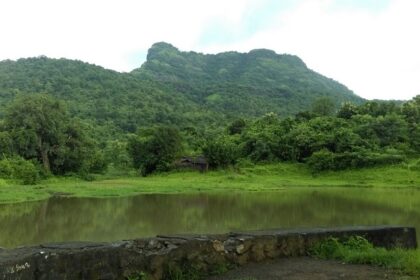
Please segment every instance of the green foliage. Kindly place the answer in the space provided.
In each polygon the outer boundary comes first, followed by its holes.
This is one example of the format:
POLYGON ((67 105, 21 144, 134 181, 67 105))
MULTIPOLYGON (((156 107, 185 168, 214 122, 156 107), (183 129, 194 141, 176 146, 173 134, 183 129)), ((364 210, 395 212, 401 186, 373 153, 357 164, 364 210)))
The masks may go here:
POLYGON ((19 180, 22 184, 27 185, 32 185, 36 183, 39 179, 40 175, 39 170, 36 165, 32 162, 24 159, 20 157, 14 157, 10 158, 3 158, 0 162, 0 177, 6 179, 15 179, 19 180))
POLYGON ((167 43, 156 43, 149 51, 147 60, 142 67, 130 73, 120 73, 78 61, 42 57, 0 62, 0 109, 11 103, 7 110, 0 110, 0 154, 6 157, 20 156, 43 166, 45 172, 57 175, 78 174, 85 178, 94 178, 89 174, 104 172, 109 162, 114 170, 136 168, 144 175, 157 171, 167 171, 182 149, 189 156, 205 153, 212 167, 222 167, 240 162, 264 162, 287 161, 308 162, 314 171, 364 167, 399 162, 406 157, 418 157, 420 150, 420 96, 406 103, 374 101, 365 102, 342 85, 311 70, 296 56, 280 55, 268 50, 254 50, 246 54, 233 52, 210 55, 180 51, 167 43), (173 133, 166 129, 160 130, 154 126, 175 127, 181 132, 173 133), (336 104, 343 104, 335 116, 336 104), (135 137, 131 134, 140 131, 135 137))
POLYGON ((415 151, 420 152, 420 94, 411 100, 403 104, 402 110, 402 114, 404 117, 407 123, 409 142, 411 146, 415 151))
POLYGON ((371 128, 375 133, 379 140, 379 145, 382 147, 389 146, 393 146, 399 143, 407 142, 407 124, 401 116, 394 114, 387 114, 389 115, 381 116, 377 117, 371 128))
POLYGON ((83 168, 81 169, 82 173, 104 173, 108 165, 108 163, 105 158, 104 153, 100 150, 96 148, 93 148, 84 160, 83 164, 83 168))
POLYGON ((358 114, 359 112, 358 107, 355 105, 349 102, 344 102, 337 113, 337 117, 347 119, 351 119, 351 117, 358 114))
MULTIPOLYGON (((408 164, 402 164, 376 167, 368 169, 351 169, 334 172, 324 172, 314 176, 304 164, 296 163, 249 164, 249 160, 245 166, 240 166, 240 161, 235 167, 224 170, 210 170, 205 175, 195 171, 183 172, 172 172, 165 174, 158 174, 144 178, 137 177, 135 172, 117 173, 95 176, 95 182, 84 182, 76 178, 50 178, 42 183, 42 188, 28 188, 0 179, 1 193, 1 203, 11 203, 38 200, 44 200, 53 194, 63 192, 70 193, 75 197, 108 197, 135 196, 141 193, 145 194, 162 193, 170 194, 206 192, 225 192, 240 191, 263 192, 282 191, 291 187, 304 187, 309 193, 313 193, 313 187, 337 191, 337 194, 343 194, 343 200, 350 192, 359 197, 362 189, 369 187, 371 196, 370 202, 375 203, 381 200, 384 205, 388 205, 390 192, 403 195, 399 198, 400 211, 404 211, 407 203, 415 204, 420 197, 416 194, 410 203, 404 195, 411 192, 408 190, 418 188, 420 180, 420 172, 414 168, 417 162, 412 160, 408 164), (342 187, 347 188, 344 194, 342 187)), ((363 202, 361 206, 370 205, 363 202)), ((363 201, 366 196, 362 195, 363 201)))
POLYGON ((329 238, 316 244, 310 251, 311 254, 320 258, 327 259, 336 259, 339 254, 341 254, 340 250, 342 245, 339 240, 338 238, 331 237, 329 238))
POLYGON ((290 55, 279 55, 269 50, 254 50, 248 53, 241 53, 231 52, 214 55, 204 55, 192 52, 182 52, 171 45, 166 43, 157 43, 149 50, 147 62, 139 69, 134 70, 133 74, 139 77, 144 77, 169 84, 173 87, 181 89, 191 98, 214 111, 235 117, 242 116, 246 117, 262 115, 268 112, 274 112, 282 116, 289 115, 308 108, 315 99, 326 96, 341 103, 345 101, 361 102, 361 100, 345 87, 334 81, 309 70, 303 62, 298 57, 290 55))
POLYGON ((246 121, 243 119, 237 119, 230 124, 227 129, 228 129, 228 133, 231 135, 237 134, 241 134, 244 129, 246 125, 246 121))
POLYGON ((335 105, 331 98, 326 97, 322 97, 315 100, 312 105, 312 111, 315 115, 320 116, 332 116, 335 112, 335 105))
POLYGON ((5 119, 3 131, 0 138, 6 154, 11 153, 19 155, 28 160, 34 160, 42 164, 45 173, 64 174, 70 172, 88 172, 102 170, 106 167, 104 160, 100 158, 100 154, 94 141, 87 135, 88 127, 84 124, 69 117, 66 109, 62 103, 47 95, 34 95, 30 96, 23 96, 14 101, 8 110, 5 119))
POLYGON ((14 148, 18 154, 28 159, 36 159, 43 164, 44 168, 48 173, 51 169, 51 162, 54 155, 61 152, 62 144, 65 140, 65 131, 68 120, 66 111, 61 103, 46 95, 34 95, 34 96, 17 99, 8 110, 5 120, 5 128, 10 134, 14 144, 14 148))
POLYGON ((225 262, 222 262, 215 264, 211 269, 209 274, 212 275, 221 275, 227 272, 234 267, 232 264, 225 262))
MULTIPOLYGON (((119 135, 123 132, 135 132, 138 126, 148 126, 152 124, 181 125, 187 124, 194 125, 223 120, 225 116, 220 116, 210 112, 202 111, 201 105, 183 95, 182 90, 127 73, 120 73, 82 62, 64 59, 51 59, 44 57, 21 59, 17 61, 0 61, 0 109, 4 109, 5 105, 13 101, 17 95, 29 95, 43 93, 60 100, 67 105, 70 115, 92 123, 99 129, 103 130, 107 140, 113 140, 113 136, 119 135)), ((3 110, 0 110, 0 117, 4 116, 3 110)))
POLYGON ((341 170, 349 168, 359 168, 376 166, 380 165, 393 164, 399 163, 405 160, 405 156, 398 154, 384 153, 358 152, 333 153, 325 149, 314 153, 308 158, 307 163, 312 170, 316 172, 327 170, 341 170))
POLYGON ((370 115, 375 117, 388 115, 389 114, 397 113, 401 110, 400 109, 396 102, 389 101, 391 102, 383 101, 368 101, 361 105, 358 109, 358 113, 361 114, 365 114, 370 115))
POLYGON ((307 163, 312 170, 316 172, 322 171, 325 170, 335 170, 336 166, 335 159, 335 154, 325 149, 322 150, 314 153, 308 158, 307 163))
POLYGON ((54 158, 54 168, 53 170, 54 174, 65 174, 69 172, 76 172, 85 175, 88 173, 100 173, 106 170, 107 166, 103 152, 99 147, 98 143, 89 135, 89 131, 94 129, 81 121, 71 120, 68 125, 65 132, 66 136, 66 140, 61 150, 61 153, 54 158))
POLYGON ((259 116, 269 112, 274 112, 282 116, 290 115, 309 108, 311 103, 318 97, 327 96, 340 103, 346 101, 358 103, 364 101, 342 85, 308 69, 298 57, 287 55, 279 55, 267 50, 256 50, 246 54, 232 52, 215 55, 206 55, 190 52, 181 52, 168 44, 160 43, 152 46, 142 67, 130 73, 120 73, 78 61, 40 57, 0 62, 0 110, 18 95, 31 95, 35 93, 46 93, 66 103, 71 116, 90 121, 105 131, 106 140, 115 140, 113 136, 128 132, 133 134, 139 126, 163 125, 190 126, 202 127, 212 123, 226 124, 240 117, 246 118, 259 116))
MULTIPOLYGON (((389 106, 384 103, 372 103, 368 106, 363 105, 359 106, 349 104, 343 105, 340 116, 326 116, 318 117, 313 114, 307 117, 297 116, 293 119, 287 118, 282 120, 273 115, 267 115, 259 119, 247 123, 240 135, 238 142, 238 146, 242 147, 242 157, 248 157, 255 162, 268 161, 290 161, 307 162, 314 173, 325 170, 340 170, 350 168, 361 168, 387 164, 394 164, 402 162, 408 157, 418 157, 418 140, 410 137, 420 131, 419 125, 415 122, 409 122, 399 106, 393 105, 389 106), (372 115, 358 112, 373 112, 372 115), (344 113, 345 106, 348 112, 344 113)), ((407 115, 416 116, 412 107, 417 103, 410 101, 409 109, 406 109, 407 115)))
POLYGON ((225 167, 235 164, 239 157, 240 153, 237 143, 235 142, 235 138, 226 136, 225 137, 221 137, 213 139, 208 140, 203 148, 203 153, 207 160, 209 165, 214 168, 221 167, 225 167))
POLYGON ((344 242, 338 238, 330 237, 323 241, 316 244, 311 250, 311 254, 320 258, 327 259, 341 259, 345 255, 347 251, 357 251, 364 252, 369 251, 374 249, 373 245, 367 240, 363 237, 359 236, 352 236, 344 242))
POLYGON ((136 273, 133 275, 126 277, 126 280, 149 280, 150 278, 148 274, 144 272, 138 272, 140 273, 136 273))
POLYGON ((111 140, 106 143, 106 146, 104 152, 105 160, 106 162, 115 165, 113 166, 119 168, 123 169, 126 169, 132 166, 132 161, 128 152, 127 142, 126 141, 118 140, 111 140))
POLYGON ((132 136, 129 140, 128 145, 128 149, 133 161, 133 166, 138 169, 143 176, 146 176, 155 171, 167 171, 170 167, 178 154, 180 153, 182 148, 180 135, 178 130, 172 127, 157 127, 157 128, 141 131, 139 135, 132 136))
POLYGON ((171 264, 166 267, 163 279, 168 280, 198 280, 203 279, 204 275, 204 271, 201 271, 199 267, 193 263, 189 263, 186 261, 182 263, 178 265, 179 264, 171 264))
POLYGON ((0 131, 0 155, 5 156, 9 156, 13 154, 13 140, 9 132, 5 131, 0 131))
POLYGON ((247 126, 240 138, 243 148, 243 154, 255 162, 264 161, 272 161, 276 159, 281 159, 286 158, 284 154, 288 150, 281 146, 284 135, 290 130, 291 122, 289 118, 282 121, 280 119, 275 113, 268 113, 261 118, 256 120, 247 126))
POLYGON ((396 269, 414 276, 420 277, 420 252, 417 250, 407 250, 397 249, 387 250, 383 248, 376 248, 364 238, 359 236, 351 237, 348 240, 344 241, 332 237, 317 244, 311 249, 311 254, 317 257, 325 259, 332 259, 341 260, 349 263, 358 264, 368 264, 381 266, 392 269, 396 269))

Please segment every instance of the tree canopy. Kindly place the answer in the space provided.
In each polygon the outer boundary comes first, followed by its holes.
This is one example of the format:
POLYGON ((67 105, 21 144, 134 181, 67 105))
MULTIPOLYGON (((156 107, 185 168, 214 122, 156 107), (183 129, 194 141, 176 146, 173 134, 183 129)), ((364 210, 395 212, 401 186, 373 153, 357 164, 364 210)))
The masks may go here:
POLYGON ((47 174, 85 174, 104 171, 108 164, 113 168, 129 169, 133 167, 145 175, 158 171, 169 170, 174 161, 181 155, 195 156, 204 155, 212 168, 224 167, 246 161, 259 162, 292 161, 306 163, 315 170, 352 168, 399 162, 411 157, 418 157, 420 150, 420 95, 406 102, 365 101, 340 84, 309 69, 300 58, 290 55, 281 55, 269 50, 254 50, 247 53, 230 52, 211 55, 180 51, 167 43, 157 43, 150 48, 145 64, 129 73, 120 73, 78 61, 42 57, 0 62, 0 175, 9 178, 17 177, 30 183, 47 174))
POLYGON ((90 170, 92 163, 86 163, 92 161, 97 148, 92 140, 86 134, 87 128, 80 122, 70 117, 63 103, 47 95, 33 95, 29 96, 23 96, 15 100, 8 109, 5 116, 2 134, 10 138, 5 145, 14 153, 28 160, 34 160, 42 165, 43 169, 46 173, 63 174, 69 172, 77 172, 83 169, 90 170))
POLYGON ((141 67, 129 73, 120 73, 79 61, 41 57, 0 62, 0 118, 4 108, 18 95, 27 95, 46 93, 66 104, 70 115, 92 123, 104 131, 103 135, 110 140, 114 139, 115 134, 134 133, 138 127, 157 125, 173 125, 182 128, 188 126, 201 127, 228 123, 239 118, 254 118, 269 112, 273 112, 280 116, 289 116, 304 110, 309 110, 314 100, 324 96, 333 99, 339 104, 345 101, 360 103, 364 100, 354 94, 344 86, 309 69, 298 57, 289 55, 280 55, 268 50, 255 50, 248 53, 227 52, 215 55, 205 55, 192 52, 182 52, 166 43, 157 43, 150 48, 147 60, 141 67))
POLYGON ((134 135, 129 139, 128 148, 133 160, 133 166, 138 169, 143 176, 145 176, 155 171, 167 171, 173 163, 177 156, 182 151, 181 138, 179 132, 176 128, 170 127, 158 127, 140 131, 138 135, 134 135))

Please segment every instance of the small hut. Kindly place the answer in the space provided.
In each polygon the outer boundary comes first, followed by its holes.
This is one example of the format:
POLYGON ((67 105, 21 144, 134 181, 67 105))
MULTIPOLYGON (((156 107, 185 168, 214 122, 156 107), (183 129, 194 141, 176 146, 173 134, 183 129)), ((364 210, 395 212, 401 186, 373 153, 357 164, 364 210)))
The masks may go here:
POLYGON ((184 156, 186 157, 183 157, 176 162, 176 166, 179 168, 189 168, 197 170, 201 171, 199 172, 204 172, 208 170, 208 163, 205 157, 204 156, 190 157, 184 156))

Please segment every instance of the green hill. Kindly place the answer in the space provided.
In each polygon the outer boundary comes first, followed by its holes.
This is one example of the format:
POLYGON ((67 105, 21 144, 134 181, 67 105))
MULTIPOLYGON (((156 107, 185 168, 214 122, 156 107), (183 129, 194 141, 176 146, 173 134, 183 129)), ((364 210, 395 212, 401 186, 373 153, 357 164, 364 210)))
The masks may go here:
POLYGON ((156 43, 150 49, 145 63, 140 68, 133 71, 134 75, 167 84, 188 96, 193 101, 215 111, 221 112, 229 116, 256 116, 269 112, 274 112, 280 115, 289 115, 308 108, 316 98, 327 96, 335 101, 338 105, 345 101, 359 103, 363 100, 344 86, 309 69, 301 59, 292 55, 278 55, 274 51, 262 49, 253 50, 248 53, 227 52, 214 55, 206 55, 194 52, 181 52, 170 44, 164 43, 156 43))
POLYGON ((193 52, 182 52, 167 43, 157 43, 152 46, 148 53, 147 60, 140 68, 128 73, 121 73, 79 61, 41 57, 0 62, 0 118, 9 102, 19 94, 47 93, 65 101, 72 115, 76 116, 115 131, 134 131, 137 127, 159 123, 183 126, 207 126, 240 117, 250 117, 259 116, 268 112, 275 112, 282 116, 289 115, 308 108, 313 101, 322 96, 328 96, 338 104, 347 101, 360 102, 364 101, 344 86, 309 69, 298 57, 290 55, 279 55, 269 50, 254 50, 248 53, 227 52, 215 55, 206 55, 193 52))
POLYGON ((97 125, 102 125, 124 131, 133 131, 139 126, 146 126, 154 123, 173 124, 180 124, 189 123, 193 121, 204 122, 210 121, 214 116, 200 110, 198 106, 181 94, 166 89, 156 82, 143 80, 133 75, 125 73, 120 73, 82 62, 64 59, 52 59, 44 57, 21 59, 14 61, 0 61, 0 109, 6 107, 17 95, 37 93, 48 93, 66 102, 71 114, 86 120, 91 120, 97 125), (199 117, 192 116, 194 114, 199 117))

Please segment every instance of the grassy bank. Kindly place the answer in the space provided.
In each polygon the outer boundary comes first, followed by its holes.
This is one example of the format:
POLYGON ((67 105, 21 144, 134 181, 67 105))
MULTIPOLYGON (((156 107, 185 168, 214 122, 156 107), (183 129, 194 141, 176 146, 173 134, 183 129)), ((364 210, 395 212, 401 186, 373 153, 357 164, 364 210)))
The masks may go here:
POLYGON ((331 238, 319 244, 313 248, 312 254, 317 257, 324 259, 333 259, 343 261, 347 263, 358 264, 367 264, 379 266, 399 271, 403 274, 407 274, 418 279, 420 278, 420 250, 409 250, 397 249, 387 250, 383 248, 376 248, 365 239, 361 237, 352 237, 348 240, 343 242, 335 238, 331 238))
POLYGON ((188 171, 164 173, 146 177, 139 177, 132 174, 124 176, 110 173, 97 176, 95 181, 86 181, 73 177, 56 177, 45 180, 37 185, 31 186, 18 185, 10 181, 0 180, 0 203, 7 203, 38 200, 44 199, 54 195, 64 195, 80 197, 95 197, 126 196, 144 193, 171 193, 229 191, 266 191, 281 190, 292 187, 346 187, 413 188, 420 187, 420 171, 413 168, 414 164, 403 164, 365 169, 321 173, 314 175, 304 164, 278 163, 279 164, 260 165, 217 171, 210 171, 206 173, 199 173, 195 171, 188 171))

